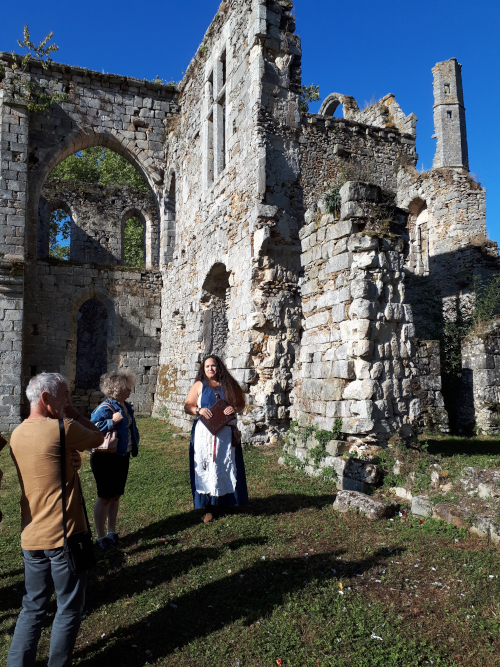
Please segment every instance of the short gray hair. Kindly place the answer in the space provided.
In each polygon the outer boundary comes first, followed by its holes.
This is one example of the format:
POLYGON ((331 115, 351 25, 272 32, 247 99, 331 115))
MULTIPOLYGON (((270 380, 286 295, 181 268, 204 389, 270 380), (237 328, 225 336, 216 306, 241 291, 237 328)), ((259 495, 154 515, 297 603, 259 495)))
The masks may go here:
POLYGON ((59 388, 63 383, 67 383, 66 379, 61 374, 55 373, 48 373, 44 372, 32 377, 26 390, 26 395, 32 407, 36 405, 40 402, 42 393, 46 391, 50 396, 55 397, 59 388))
POLYGON ((116 399, 122 389, 126 388, 131 390, 135 386, 136 378, 132 373, 126 370, 114 370, 101 376, 100 381, 100 391, 106 396, 116 399))

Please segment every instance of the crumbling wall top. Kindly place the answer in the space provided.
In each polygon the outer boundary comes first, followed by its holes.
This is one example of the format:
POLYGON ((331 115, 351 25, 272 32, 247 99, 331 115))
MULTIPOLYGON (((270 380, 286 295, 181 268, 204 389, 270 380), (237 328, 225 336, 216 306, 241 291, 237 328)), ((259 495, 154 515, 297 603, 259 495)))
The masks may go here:
MULTIPOLYGON (((28 64, 28 71, 37 74, 43 74, 49 77, 51 72, 58 72, 66 75, 83 77, 99 81, 101 85, 111 84, 109 83, 126 85, 139 88, 145 88, 151 91, 157 91, 161 94, 163 92, 175 93, 177 89, 176 85, 165 84, 129 76, 100 72, 86 68, 66 64, 52 61, 48 70, 42 70, 41 63, 38 59, 31 59, 28 64)), ((20 55, 7 52, 0 52, 0 60, 9 64, 20 64, 23 59, 20 55)))
POLYGON ((413 112, 407 117, 397 102, 394 94, 390 93, 374 104, 366 107, 365 109, 359 110, 358 104, 354 97, 336 93, 332 93, 325 98, 319 110, 319 115, 333 116, 338 106, 342 105, 344 118, 370 126, 396 130, 403 134, 407 134, 415 138, 417 118, 413 112))

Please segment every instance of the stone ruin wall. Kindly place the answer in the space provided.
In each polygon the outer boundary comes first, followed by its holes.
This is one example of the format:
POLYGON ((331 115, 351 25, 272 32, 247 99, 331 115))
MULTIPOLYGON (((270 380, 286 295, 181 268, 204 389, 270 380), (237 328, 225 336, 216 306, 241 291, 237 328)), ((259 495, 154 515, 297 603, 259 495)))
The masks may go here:
POLYGON ((324 99, 319 111, 319 115, 329 117, 333 116, 338 106, 342 106, 343 118, 349 121, 353 121, 359 124, 367 125, 372 128, 381 128, 390 131, 395 130, 400 133, 415 138, 417 118, 413 112, 407 117, 397 102, 393 93, 386 95, 377 102, 369 103, 360 111, 357 101, 352 96, 335 93, 331 93, 324 99))
MULTIPOLYGON (((53 63, 47 73, 32 65, 19 84, 14 81, 11 54, 0 54, 5 67, 0 94, 0 238, 3 242, 0 270, 0 343, 7 354, 2 356, 2 424, 17 424, 22 387, 42 361, 37 349, 48 353, 52 369, 75 376, 76 319, 83 299, 95 298, 122 317, 119 342, 127 352, 118 364, 132 363, 145 383, 139 400, 145 412, 150 409, 157 366, 159 381, 154 403, 155 414, 169 413, 174 425, 190 427, 182 407, 202 355, 211 350, 222 351, 229 367, 248 392, 248 405, 242 420, 244 442, 272 442, 293 416, 328 427, 342 413, 347 434, 357 440, 383 442, 391 429, 404 430, 416 416, 419 405, 440 407, 436 345, 421 325, 427 318, 419 300, 427 283, 438 296, 440 317, 469 296, 464 277, 474 270, 485 275, 497 267, 496 245, 486 240, 484 191, 457 164, 422 174, 415 173, 415 115, 405 116, 392 94, 361 111, 352 97, 333 94, 326 99, 319 114, 299 115, 301 51, 289 0, 230 0, 222 4, 178 89, 53 63), (146 271, 136 272, 117 266, 122 258, 120 216, 132 200, 120 194, 107 220, 92 223, 92 196, 64 193, 85 211, 87 237, 76 262, 62 263, 35 257, 46 254, 46 234, 37 232, 40 201, 49 171, 65 157, 91 145, 103 145, 123 155, 145 176, 152 193, 146 271), (29 79, 68 94, 68 100, 30 119, 19 93, 29 79), (358 185, 345 185, 341 220, 326 214, 322 198, 331 186, 362 179, 382 187, 364 186, 367 199, 354 194, 358 185), (50 298, 43 295, 45 280, 57 298, 57 327, 49 331, 50 298), (330 117, 338 103, 343 105, 344 119, 330 117), (47 340, 56 335, 52 358, 47 340), (44 336, 41 349, 31 338, 44 336)), ((90 311, 106 316, 100 305, 85 306, 90 311)), ((41 207, 41 219, 47 219, 50 206, 41 207)))
POLYGON ((394 433, 408 434, 410 425, 420 410, 418 399, 413 398, 411 380, 413 374, 414 336, 411 308, 405 301, 403 266, 403 240, 395 233, 384 234, 366 230, 367 224, 376 227, 380 213, 377 209, 382 198, 380 187, 349 181, 341 189, 342 205, 339 218, 310 209, 306 213, 306 224, 300 231, 303 250, 304 277, 301 286, 303 318, 300 358, 295 370, 295 384, 292 414, 303 425, 313 422, 323 429, 331 430, 337 418, 342 418, 342 430, 352 442, 360 444, 384 444, 394 433))
POLYGON ((299 141, 301 148, 301 181, 305 210, 316 204, 332 185, 350 180, 369 181, 393 191, 397 189, 397 175, 402 165, 415 165, 417 158, 415 150, 415 139, 412 135, 402 134, 394 129, 387 130, 382 128, 368 126, 354 121, 308 114, 303 119, 299 141))
MULTIPOLYGON (((58 181, 49 181, 42 191, 38 249, 44 254, 27 268, 29 278, 25 292, 24 371, 26 378, 42 371, 62 373, 69 378, 74 404, 86 414, 90 414, 102 397, 98 389, 98 378, 92 375, 90 365, 94 359, 94 350, 82 348, 80 309, 88 306, 90 300, 96 300, 106 315, 102 341, 105 350, 99 374, 116 368, 127 368, 138 377, 131 399, 138 414, 147 415, 151 413, 156 385, 161 323, 161 276, 158 269, 130 268, 123 266, 123 227, 131 212, 145 220, 145 239, 155 239, 146 249, 146 258, 157 251, 157 215, 151 194, 138 192, 128 187, 108 187, 95 184, 58 181), (71 215, 70 261, 48 258, 48 221, 51 211, 63 205, 71 215), (83 247, 78 243, 84 235, 89 239, 83 247), (91 373, 94 382, 90 383, 86 370, 91 373)), ((90 328, 99 326, 98 316, 94 325, 88 323, 90 328)), ((90 312, 89 317, 98 315, 90 312)))
MULTIPOLYGON (((0 363, 0 416, 2 428, 12 430, 26 410, 22 394, 32 372, 44 369, 68 374, 72 386, 74 382, 78 310, 81 302, 95 297, 116 315, 116 337, 123 350, 122 358, 114 347, 114 360, 107 359, 112 367, 121 364, 128 365, 139 374, 136 405, 143 414, 150 414, 159 352, 161 277, 154 272, 113 272, 109 267, 92 264, 98 257, 88 257, 90 264, 61 263, 37 260, 39 202, 47 176, 56 165, 68 156, 89 146, 102 145, 121 154, 143 174, 150 186, 156 209, 155 232, 158 236, 158 211, 163 225, 162 207, 164 171, 164 124, 177 110, 174 88, 126 77, 105 74, 55 63, 44 71, 32 60, 26 73, 14 75, 11 54, 1 53, 2 69, 0 88, 0 345, 4 348, 0 363), (24 95, 28 81, 37 83, 43 88, 66 93, 69 99, 39 114, 28 114, 24 95)), ((81 408, 90 410, 97 397, 81 397, 81 408)), ((120 229, 115 229, 114 241, 120 238, 120 229)), ((105 259, 115 264, 117 257, 105 259)))
POLYGON ((420 400, 420 413, 417 418, 416 423, 422 432, 434 432, 449 433, 449 420, 442 392, 442 385, 440 355, 440 345, 438 340, 424 340, 416 338, 415 343, 415 354, 414 359, 415 369, 412 381, 412 389, 414 396, 420 400))
POLYGON ((26 171, 25 166, 27 151, 28 115, 25 109, 13 108, 4 103, 5 94, 3 88, 0 91, 0 157, 2 168, 0 187, 0 359, 0 423, 2 429, 10 431, 19 423, 22 391, 22 350, 24 270, 23 264, 24 228, 26 208, 26 171))
POLYGON ((201 304, 207 300, 205 282, 213 266, 222 265, 230 275, 226 317, 230 323, 226 343, 226 361, 240 381, 249 380, 249 373, 237 372, 245 366, 244 350, 249 351, 243 340, 247 317, 250 312, 251 258, 250 226, 252 209, 259 189, 257 164, 254 155, 258 150, 252 130, 255 122, 253 109, 258 100, 258 81, 261 55, 259 47, 251 37, 252 17, 243 6, 231 14, 230 22, 226 23, 224 15, 216 16, 181 85, 180 100, 183 114, 167 126, 168 159, 166 172, 176 183, 175 214, 176 248, 171 261, 164 270, 162 345, 156 411, 165 408, 174 424, 188 428, 191 422, 183 410, 185 398, 193 381, 207 341, 203 340, 204 311, 201 304), (226 165, 218 147, 213 145, 213 127, 207 127, 207 117, 213 105, 206 88, 212 74, 212 89, 215 69, 215 85, 221 87, 219 62, 224 50, 226 54, 226 112, 231 130, 226 139, 226 165), (209 160, 220 170, 209 183, 209 160))
POLYGON ((159 264, 158 231, 158 214, 152 194, 148 192, 143 193, 129 186, 104 186, 97 184, 57 180, 48 181, 45 185, 40 198, 39 210, 37 254, 39 258, 49 257, 49 227, 51 212, 61 208, 71 217, 70 230, 70 259, 82 263, 91 262, 104 265, 124 265, 124 230, 126 221, 133 216, 142 222, 144 229, 144 249, 145 265, 150 268, 159 264))
MULTIPOLYGON (((167 173, 175 173, 178 191, 176 198, 176 225, 177 249, 164 274, 162 351, 156 410, 165 405, 174 424, 187 428, 192 422, 183 412, 185 397, 194 379, 198 364, 207 349, 205 322, 214 317, 214 311, 207 313, 211 299, 209 284, 220 270, 229 274, 226 298, 228 329, 224 357, 230 370, 246 389, 248 405, 241 420, 244 441, 265 442, 277 426, 288 422, 287 404, 294 354, 293 343, 289 342, 288 331, 297 327, 298 318, 288 313, 298 278, 297 262, 289 262, 282 240, 292 244, 291 234, 297 236, 298 222, 290 216, 286 183, 297 179, 297 160, 291 170, 285 158, 281 157, 285 170, 276 177, 270 154, 278 149, 268 125, 298 123, 298 83, 295 92, 290 93, 290 81, 300 81, 300 45, 293 33, 293 21, 286 2, 267 3, 260 1, 251 3, 225 3, 227 14, 219 12, 211 26, 181 85, 180 98, 184 114, 168 135, 169 153, 167 173), (217 67, 225 49, 226 164, 211 184, 207 179, 207 133, 214 130, 203 125, 207 115, 207 80, 217 90, 217 67)), ((217 164, 216 134, 213 143, 215 168, 217 164)))
POLYGON ((462 343, 462 372, 460 392, 460 408, 458 418, 458 426, 462 434, 469 435, 473 433, 491 435, 498 434, 500 425, 500 319, 497 318, 489 322, 480 324, 462 343))
POLYGON ((43 371, 61 373, 69 379, 75 405, 88 415, 98 403, 101 396, 96 387, 90 389, 74 388, 77 363, 77 346, 78 314, 80 307, 90 299, 98 300, 107 310, 107 370, 123 367, 137 375, 137 383, 131 398, 138 414, 147 415, 151 413, 156 384, 160 346, 161 310, 161 275, 157 272, 119 267, 114 268, 88 264, 79 264, 58 260, 38 260, 33 269, 33 278, 26 293, 24 360, 28 377, 43 371))

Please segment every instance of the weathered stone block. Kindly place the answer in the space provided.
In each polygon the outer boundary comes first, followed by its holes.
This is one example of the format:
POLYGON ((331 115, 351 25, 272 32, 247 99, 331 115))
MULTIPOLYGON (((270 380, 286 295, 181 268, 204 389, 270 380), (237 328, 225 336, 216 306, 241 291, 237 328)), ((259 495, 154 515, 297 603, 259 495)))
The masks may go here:
POLYGON ((360 400, 367 400, 373 397, 377 383, 373 380, 355 380, 346 387, 343 393, 343 399, 360 400))
POLYGON ((329 314, 327 310, 322 312, 318 313, 309 317, 305 321, 305 325, 304 325, 306 329, 310 329, 324 325, 328 323, 329 319, 329 314))
POLYGON ((347 344, 347 355, 350 357, 354 357, 371 358, 373 349, 373 342, 368 340, 349 340, 347 344))
POLYGON ((348 379, 352 379, 356 377, 353 362, 347 360, 345 361, 334 361, 332 364, 332 368, 331 373, 333 377, 338 378, 348 379))
POLYGON ((369 339, 370 337, 370 320, 367 319, 363 320, 359 320, 352 321, 345 321, 340 324, 341 337, 342 341, 357 340, 357 341, 369 339))
POLYGON ((354 234, 349 237, 347 248, 352 252, 367 251, 378 248, 378 238, 373 236, 368 236, 360 234, 354 234))
POLYGON ((337 485, 337 490, 352 491, 357 492, 365 494, 369 491, 369 486, 362 481, 343 476, 338 478, 337 485))
POLYGON ((375 319, 377 312, 377 308, 376 304, 369 301, 365 299, 358 298, 353 300, 349 309, 349 317, 352 319, 375 319))
POLYGON ((327 262, 326 269, 327 273, 335 273, 350 267, 352 260, 351 253, 345 252, 334 256, 327 262))
POLYGON ((373 431, 375 426, 374 420, 358 417, 350 417, 346 418, 343 418, 342 425, 342 432, 355 435, 367 434, 373 431))
POLYGON ((433 505, 426 497, 420 496, 413 496, 412 501, 411 509, 412 513, 418 516, 431 517, 433 512, 433 505))
POLYGON ((349 181, 344 184, 340 190, 340 195, 343 202, 355 201, 363 201, 378 202, 380 195, 380 188, 375 185, 358 181, 349 181))
POLYGON ((393 517, 397 506, 384 503, 376 500, 360 492, 346 490, 342 490, 337 493, 336 499, 332 507, 341 512, 349 511, 355 508, 372 520, 387 518, 393 517))
POLYGON ((354 228, 354 223, 349 220, 341 221, 328 227, 326 231, 326 240, 328 241, 335 240, 346 237, 350 234, 354 228))
POLYGON ((465 527, 465 519, 468 513, 463 509, 454 505, 446 503, 440 503, 434 507, 432 516, 443 520, 450 524, 454 525, 460 528, 465 527))
POLYGON ((408 501, 412 501, 413 496, 412 495, 411 491, 408 490, 403 487, 395 487, 390 489, 390 491, 394 493, 397 497, 399 497, 408 501))
MULTIPOLYGON (((338 457, 348 448, 348 444, 344 441, 338 440, 332 440, 325 444, 326 451, 330 457, 338 457)), ((329 465, 333 465, 333 461, 330 461, 329 465)))

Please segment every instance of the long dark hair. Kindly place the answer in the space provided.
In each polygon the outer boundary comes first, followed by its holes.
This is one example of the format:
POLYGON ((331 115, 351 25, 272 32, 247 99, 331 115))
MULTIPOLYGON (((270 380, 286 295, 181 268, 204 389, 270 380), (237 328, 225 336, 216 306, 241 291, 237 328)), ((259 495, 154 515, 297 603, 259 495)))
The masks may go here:
POLYGON ((224 392, 225 400, 236 410, 241 410, 245 405, 245 396, 243 390, 235 379, 229 372, 221 358, 216 355, 211 354, 206 356, 202 361, 196 377, 196 381, 200 381, 210 386, 210 382, 205 373, 204 367, 207 359, 214 359, 217 370, 217 378, 224 392))

